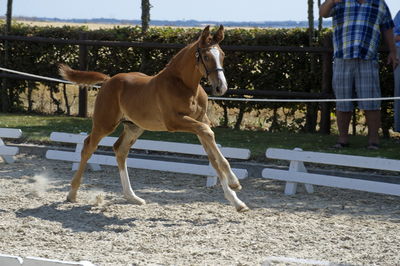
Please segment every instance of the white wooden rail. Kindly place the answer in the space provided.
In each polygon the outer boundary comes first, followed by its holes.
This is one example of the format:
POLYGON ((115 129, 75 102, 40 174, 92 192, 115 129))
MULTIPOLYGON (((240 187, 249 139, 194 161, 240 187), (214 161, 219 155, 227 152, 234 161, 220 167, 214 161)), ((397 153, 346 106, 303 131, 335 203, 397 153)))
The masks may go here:
MULTIPOLYGON (((217 180, 216 173, 211 165, 203 165, 191 163, 132 158, 127 158, 127 166, 133 168, 192 174, 197 175, 202 175, 207 176, 207 186, 212 186, 216 184, 217 180)), ((198 155, 205 156, 206 154, 202 146, 198 144, 191 144, 172 142, 145 140, 138 139, 135 143, 132 148, 142 150, 164 152, 189 155, 198 155)), ((80 159, 80 154, 86 134, 74 134, 59 132, 52 132, 49 138, 53 141, 76 144, 76 148, 74 152, 54 150, 48 150, 46 153, 46 158, 51 159, 69 161, 73 162, 72 170, 76 170, 80 159)), ((101 170, 100 165, 106 165, 117 166, 115 156, 97 154, 93 154, 88 162, 92 170, 101 170)), ((237 148, 224 147, 220 147, 222 154, 228 159, 241 159, 245 160, 250 158, 250 150, 237 148)), ((115 142, 118 138, 114 137, 105 137, 98 145, 112 147, 115 142)), ((233 171, 239 179, 247 178, 248 174, 247 169, 242 169, 232 168, 233 171)))
POLYGON ((264 178, 286 181, 285 194, 292 195, 296 193, 298 183, 304 183, 308 192, 312 194, 313 190, 312 185, 318 185, 358 190, 393 195, 400 196, 400 184, 366 180, 354 178, 321 174, 308 173, 306 168, 303 162, 342 166, 389 171, 400 172, 400 160, 367 157, 326 153, 303 151, 297 148, 293 150, 269 148, 266 152, 267 157, 273 159, 287 160, 291 162, 288 170, 282 170, 267 168, 263 169, 262 174, 264 178))
POLYGON ((18 256, 15 256, 0 254, 0 265, 9 266, 96 266, 90 262, 86 261, 76 262, 72 262, 56 260, 42 258, 36 257, 27 257, 23 258, 18 256))
POLYGON ((15 161, 13 157, 15 155, 19 152, 19 148, 15 147, 6 146, 2 139, 3 138, 20 138, 23 132, 19 129, 9 128, 0 128, 0 155, 6 163, 12 163, 15 161))

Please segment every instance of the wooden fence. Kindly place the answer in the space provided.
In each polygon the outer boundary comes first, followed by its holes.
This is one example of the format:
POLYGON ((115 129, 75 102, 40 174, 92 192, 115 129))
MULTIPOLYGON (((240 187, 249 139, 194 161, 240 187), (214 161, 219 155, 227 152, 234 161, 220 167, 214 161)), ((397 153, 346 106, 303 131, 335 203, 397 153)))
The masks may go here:
MULTIPOLYGON (((240 89, 236 90, 228 90, 227 95, 232 96, 242 96, 247 95, 252 96, 278 98, 301 99, 314 99, 333 98, 331 82, 332 76, 332 52, 331 41, 328 37, 324 42, 324 47, 308 47, 286 46, 273 46, 221 45, 222 49, 226 51, 259 52, 299 53, 305 53, 322 54, 323 62, 322 88, 319 93, 275 91, 274 90, 262 91, 252 90, 254 91, 240 89)), ((95 46, 120 47, 127 47, 146 49, 180 49, 184 47, 184 44, 174 44, 160 43, 138 42, 114 41, 107 41, 87 40, 87 35, 83 32, 78 40, 36 37, 16 36, 11 35, 7 36, 0 36, 0 41, 9 42, 15 42, 22 41, 27 42, 72 45, 79 45, 79 68, 83 70, 87 69, 88 55, 88 46, 95 46)), ((330 124, 331 126, 330 115, 332 107, 331 103, 320 103, 321 116, 320 127, 320 133, 325 134, 330 134, 330 124)), ((79 115, 83 117, 87 115, 87 88, 81 87, 79 93, 79 115)), ((6 73, 0 73, 0 78, 8 78, 30 80, 36 80, 36 79, 23 76, 6 73)))

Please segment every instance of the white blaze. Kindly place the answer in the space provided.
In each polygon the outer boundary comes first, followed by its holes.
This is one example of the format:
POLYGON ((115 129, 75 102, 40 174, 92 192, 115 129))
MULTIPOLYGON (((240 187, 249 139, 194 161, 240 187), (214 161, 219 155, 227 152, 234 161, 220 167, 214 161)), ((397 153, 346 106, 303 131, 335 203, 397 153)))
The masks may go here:
MULTIPOLYGON (((216 68, 218 69, 222 69, 222 66, 220 60, 220 50, 216 47, 212 47, 210 50, 210 52, 214 58, 216 63, 216 68)), ((227 84, 225 76, 223 71, 217 71, 218 78, 220 85, 222 91, 223 91, 227 89, 227 84)))

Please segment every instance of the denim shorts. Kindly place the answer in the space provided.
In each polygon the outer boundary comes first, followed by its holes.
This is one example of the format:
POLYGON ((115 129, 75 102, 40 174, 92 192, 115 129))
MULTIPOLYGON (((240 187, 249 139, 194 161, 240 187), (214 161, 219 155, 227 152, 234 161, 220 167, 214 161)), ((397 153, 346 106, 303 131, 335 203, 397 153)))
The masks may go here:
MULTIPOLYGON (((337 58, 334 60, 332 86, 337 99, 366 98, 380 98, 381 94, 379 76, 379 65, 377 60, 349 59, 339 59, 337 58)), ((381 101, 358 101, 358 107, 363 110, 379 110, 381 105, 381 101)), ((354 102, 336 102, 336 110, 344 112, 351 112, 354 108, 354 102)))

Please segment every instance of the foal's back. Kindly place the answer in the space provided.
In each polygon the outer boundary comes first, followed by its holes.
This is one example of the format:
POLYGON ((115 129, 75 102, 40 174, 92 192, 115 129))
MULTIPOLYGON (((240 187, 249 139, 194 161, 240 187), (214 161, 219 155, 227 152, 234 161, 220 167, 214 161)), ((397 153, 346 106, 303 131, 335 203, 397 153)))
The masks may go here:
POLYGON ((104 123, 110 123, 107 121, 112 121, 108 127, 115 127, 121 119, 126 119, 131 121, 140 127, 147 130, 158 131, 166 130, 159 104, 159 99, 157 91, 164 89, 158 87, 154 76, 149 76, 139 72, 133 72, 129 73, 121 73, 114 76, 105 82, 97 95, 93 117, 94 126, 96 124, 104 126, 104 123))

